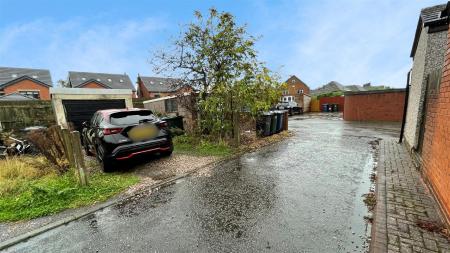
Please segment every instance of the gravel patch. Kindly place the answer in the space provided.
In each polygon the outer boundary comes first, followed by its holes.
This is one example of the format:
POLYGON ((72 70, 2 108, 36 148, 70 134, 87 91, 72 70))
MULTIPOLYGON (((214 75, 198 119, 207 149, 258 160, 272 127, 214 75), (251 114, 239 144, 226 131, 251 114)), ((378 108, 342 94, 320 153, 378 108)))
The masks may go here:
MULTIPOLYGON (((165 157, 140 165, 135 168, 134 173, 140 177, 141 179, 140 183, 129 188, 126 192, 126 194, 132 195, 166 179, 177 176, 197 170, 200 168, 219 160, 221 158, 215 157, 203 157, 184 154, 178 154, 174 153, 169 157, 165 157)), ((212 165, 206 167, 213 167, 212 165)))

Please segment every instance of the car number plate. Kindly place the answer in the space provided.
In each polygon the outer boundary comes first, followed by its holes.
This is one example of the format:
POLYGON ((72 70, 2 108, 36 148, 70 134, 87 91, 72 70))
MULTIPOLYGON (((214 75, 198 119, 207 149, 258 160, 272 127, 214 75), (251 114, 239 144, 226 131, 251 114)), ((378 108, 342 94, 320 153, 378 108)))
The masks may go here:
POLYGON ((139 125, 133 128, 128 132, 128 136, 134 141, 140 141, 150 139, 156 136, 158 132, 158 131, 157 127, 153 124, 145 124, 143 125, 139 125))

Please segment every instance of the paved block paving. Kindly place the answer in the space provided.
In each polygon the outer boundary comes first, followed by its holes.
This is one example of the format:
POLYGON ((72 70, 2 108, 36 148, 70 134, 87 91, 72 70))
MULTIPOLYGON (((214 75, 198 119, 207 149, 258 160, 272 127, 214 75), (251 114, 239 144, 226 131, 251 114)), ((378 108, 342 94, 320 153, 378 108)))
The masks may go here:
POLYGON ((431 252, 450 253, 450 242, 443 235, 423 229, 418 226, 418 222, 435 222, 442 224, 435 202, 421 178, 420 173, 415 167, 411 158, 402 144, 398 144, 393 138, 389 140, 382 140, 380 143, 379 163, 377 175, 377 205, 375 211, 374 232, 372 246, 372 252, 431 252))

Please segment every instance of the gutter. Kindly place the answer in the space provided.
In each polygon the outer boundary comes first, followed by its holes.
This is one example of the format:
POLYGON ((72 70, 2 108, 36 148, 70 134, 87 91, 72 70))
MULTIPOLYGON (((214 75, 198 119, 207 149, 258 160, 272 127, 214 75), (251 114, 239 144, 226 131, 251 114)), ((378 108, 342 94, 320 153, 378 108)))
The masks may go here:
POLYGON ((406 117, 407 113, 409 96, 410 80, 411 70, 410 70, 407 75, 407 82, 405 92, 406 90, 404 106, 402 123, 400 135, 399 139, 399 143, 402 143, 404 134, 404 130, 406 121, 406 117))

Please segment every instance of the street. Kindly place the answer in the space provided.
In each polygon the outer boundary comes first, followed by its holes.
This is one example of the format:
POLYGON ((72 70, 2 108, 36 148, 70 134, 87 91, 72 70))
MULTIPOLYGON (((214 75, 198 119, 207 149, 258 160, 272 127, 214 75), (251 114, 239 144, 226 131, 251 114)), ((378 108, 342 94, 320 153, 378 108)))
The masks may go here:
POLYGON ((370 177, 376 161, 374 146, 378 138, 386 139, 398 137, 399 124, 353 123, 345 122, 334 114, 326 115, 322 114, 314 116, 293 116, 289 122, 289 128, 295 135, 287 140, 244 155, 237 159, 226 161, 210 171, 201 171, 196 175, 182 179, 171 185, 121 204, 97 212, 87 217, 57 228, 9 248, 7 252, 199 252, 366 252, 369 244, 367 238, 370 234, 370 227, 363 217, 369 214, 361 196, 369 191, 371 186, 370 177))

